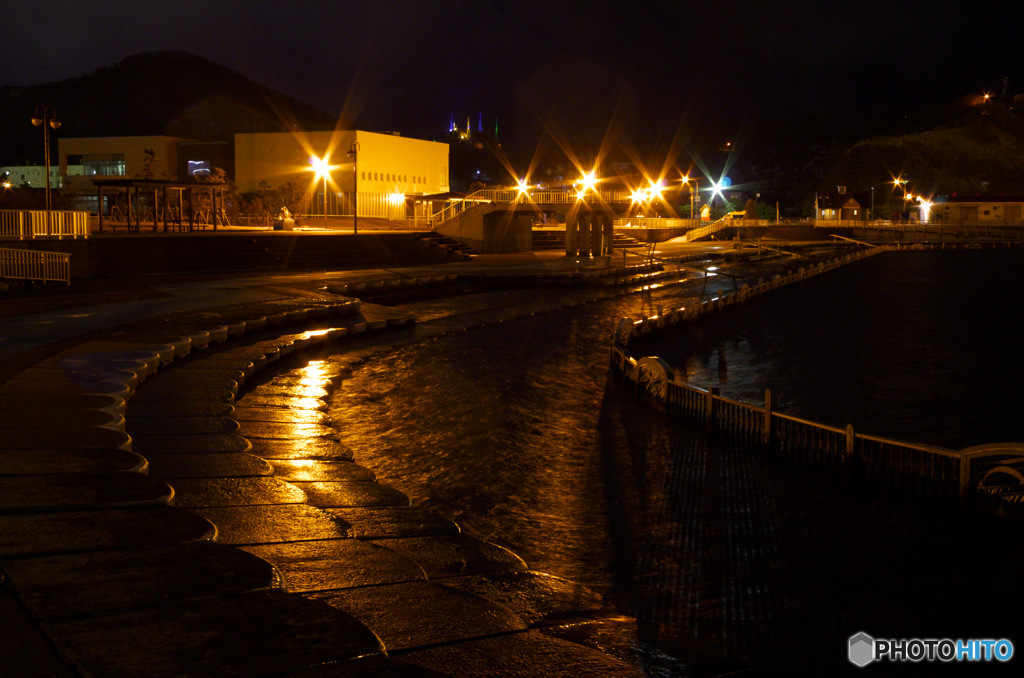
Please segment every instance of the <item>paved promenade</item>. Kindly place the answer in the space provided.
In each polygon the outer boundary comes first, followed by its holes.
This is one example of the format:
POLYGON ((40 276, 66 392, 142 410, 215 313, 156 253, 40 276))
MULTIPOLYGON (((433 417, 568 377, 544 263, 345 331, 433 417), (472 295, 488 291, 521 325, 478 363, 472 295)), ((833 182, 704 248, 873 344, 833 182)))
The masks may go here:
MULTIPOLYGON (((463 264, 411 269, 268 276, 160 285, 134 299, 112 302, 99 290, 96 303, 0 319, 0 676, 44 676, 641 675, 627 639, 633 625, 580 585, 536 572, 507 550, 462 533, 456 524, 415 507, 401 491, 376 482, 372 472, 358 464, 323 410, 332 374, 279 361, 293 353, 332 349, 371 333, 413 333, 414 317, 358 300, 355 293, 370 288, 402 290, 452 283, 461 273, 569 277, 598 284, 612 271, 554 253, 482 257, 463 264)), ((720 246, 707 244, 685 251, 698 254, 720 246)))

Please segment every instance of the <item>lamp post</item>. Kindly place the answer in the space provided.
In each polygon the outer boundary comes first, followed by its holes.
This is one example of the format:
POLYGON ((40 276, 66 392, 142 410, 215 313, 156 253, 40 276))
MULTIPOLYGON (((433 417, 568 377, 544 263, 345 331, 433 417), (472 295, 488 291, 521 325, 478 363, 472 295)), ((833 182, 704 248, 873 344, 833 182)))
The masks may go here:
POLYGON ((56 119, 54 107, 41 104, 37 104, 31 121, 34 126, 43 127, 44 145, 45 189, 45 197, 47 220, 47 237, 51 236, 51 211, 52 207, 51 198, 50 167, 50 156, 48 128, 58 129, 62 123, 56 119))
POLYGON ((683 185, 688 185, 691 181, 694 185, 694 189, 691 193, 690 197, 691 207, 690 218, 693 219, 698 218, 696 216, 699 192, 698 179, 694 178, 694 179, 689 178, 687 174, 682 177, 683 185))
POLYGON ((348 156, 352 158, 354 166, 353 175, 353 185, 354 189, 353 198, 353 231, 354 235, 358 233, 358 153, 361 149, 358 141, 353 141, 348 152, 348 156))
POLYGON ((894 185, 897 187, 901 187, 903 191, 903 208, 900 215, 900 220, 902 222, 903 216, 906 212, 907 198, 907 186, 908 180, 904 180, 899 178, 893 180, 894 185))

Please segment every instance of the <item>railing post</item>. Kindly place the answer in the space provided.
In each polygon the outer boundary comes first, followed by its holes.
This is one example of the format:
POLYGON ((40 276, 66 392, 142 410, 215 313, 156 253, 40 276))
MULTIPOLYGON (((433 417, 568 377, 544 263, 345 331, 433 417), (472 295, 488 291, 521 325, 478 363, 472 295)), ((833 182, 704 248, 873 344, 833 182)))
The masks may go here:
POLYGON ((706 393, 706 402, 705 406, 706 418, 706 422, 708 430, 713 430, 717 422, 717 398, 720 392, 718 387, 710 387, 706 393))
POLYGON ((762 429, 762 440, 766 448, 770 450, 773 438, 772 421, 772 398, 770 389, 765 389, 764 419, 762 429))
POLYGON ((961 507, 965 507, 968 503, 970 488, 970 458, 967 453, 961 452, 959 472, 959 498, 961 507))
POLYGON ((854 471, 855 457, 855 433, 853 425, 848 424, 846 428, 845 437, 845 447, 842 462, 843 470, 849 475, 853 475, 854 471))

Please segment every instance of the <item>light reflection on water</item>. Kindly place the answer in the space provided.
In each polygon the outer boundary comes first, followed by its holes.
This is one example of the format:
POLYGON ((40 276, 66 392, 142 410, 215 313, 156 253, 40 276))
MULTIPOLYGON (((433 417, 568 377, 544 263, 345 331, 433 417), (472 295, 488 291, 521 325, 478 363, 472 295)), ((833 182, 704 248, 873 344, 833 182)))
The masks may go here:
POLYGON ((771 389, 779 411, 837 426, 853 424, 858 431, 960 449, 971 445, 1024 439, 1018 413, 1024 370, 1018 335, 1011 328, 1016 311, 1011 303, 1024 288, 1024 252, 987 250, 916 252, 882 255, 823 276, 812 284, 783 289, 740 313, 708 319, 695 329, 645 342, 643 352, 662 356, 693 384, 720 387, 723 395, 750 402, 762 402, 765 389, 771 389))
MULTIPOLYGON (((467 531, 510 548, 535 569, 572 579, 619 600, 671 651, 691 652, 691 641, 753 646, 782 632, 799 645, 797 630, 845 638, 849 625, 872 619, 906 621, 907 634, 929 616, 950 620, 974 603, 969 594, 942 606, 926 591, 890 590, 889 568, 905 559, 928 585, 946 582, 947 573, 931 564, 958 552, 957 572, 973 573, 979 566, 938 536, 953 519, 937 513, 929 524, 911 505, 896 513, 857 490, 841 499, 829 480, 806 480, 744 450, 721 447, 640 408, 608 381, 608 341, 617 319, 675 307, 694 291, 667 289, 443 336, 381 353, 358 368, 330 397, 331 418, 358 461, 420 504, 458 522, 467 531), (898 614, 868 595, 855 604, 819 563, 828 563, 838 577, 870 577, 873 587, 900 603, 898 614), (865 523, 891 525, 875 553, 851 546, 850 533, 864 530, 865 523), (914 618, 915 604, 928 611, 914 618), (814 621, 831 614, 831 625, 814 621)), ((724 394, 757 402, 767 387, 780 394, 785 411, 830 423, 853 423, 862 431, 926 441, 929 433, 972 435, 968 444, 993 440, 985 424, 1001 416, 1007 437, 1021 439, 1003 408, 1019 405, 1019 377, 1010 390, 992 387, 998 374, 1020 375, 1021 363, 1003 331, 981 334, 980 327, 1005 327, 1006 309, 977 303, 979 291, 963 284, 973 274, 987 290, 1020 286, 1020 252, 1002 262, 943 258, 948 253, 882 255, 705 321, 650 347, 700 385, 721 384, 724 394), (975 403, 970 428, 953 414, 975 403)), ((1004 556, 993 541, 970 547, 992 549, 987 561, 1004 556)))

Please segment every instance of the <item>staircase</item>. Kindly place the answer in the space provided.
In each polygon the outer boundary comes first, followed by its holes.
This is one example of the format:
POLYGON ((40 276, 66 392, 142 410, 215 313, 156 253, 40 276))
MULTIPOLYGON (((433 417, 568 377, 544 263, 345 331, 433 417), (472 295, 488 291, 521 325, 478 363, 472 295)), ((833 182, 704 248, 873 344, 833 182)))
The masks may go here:
MULTIPOLYGON (((549 251, 565 249, 565 231, 535 230, 532 233, 532 251, 549 251)), ((643 247, 643 243, 628 235, 615 231, 613 238, 612 245, 614 249, 631 248, 643 247)))
POLYGON ((443 248, 453 255, 460 256, 465 260, 469 260, 479 252, 462 243, 454 239, 445 236, 433 231, 429 232, 418 233, 413 236, 422 241, 427 242, 430 246, 443 248))

